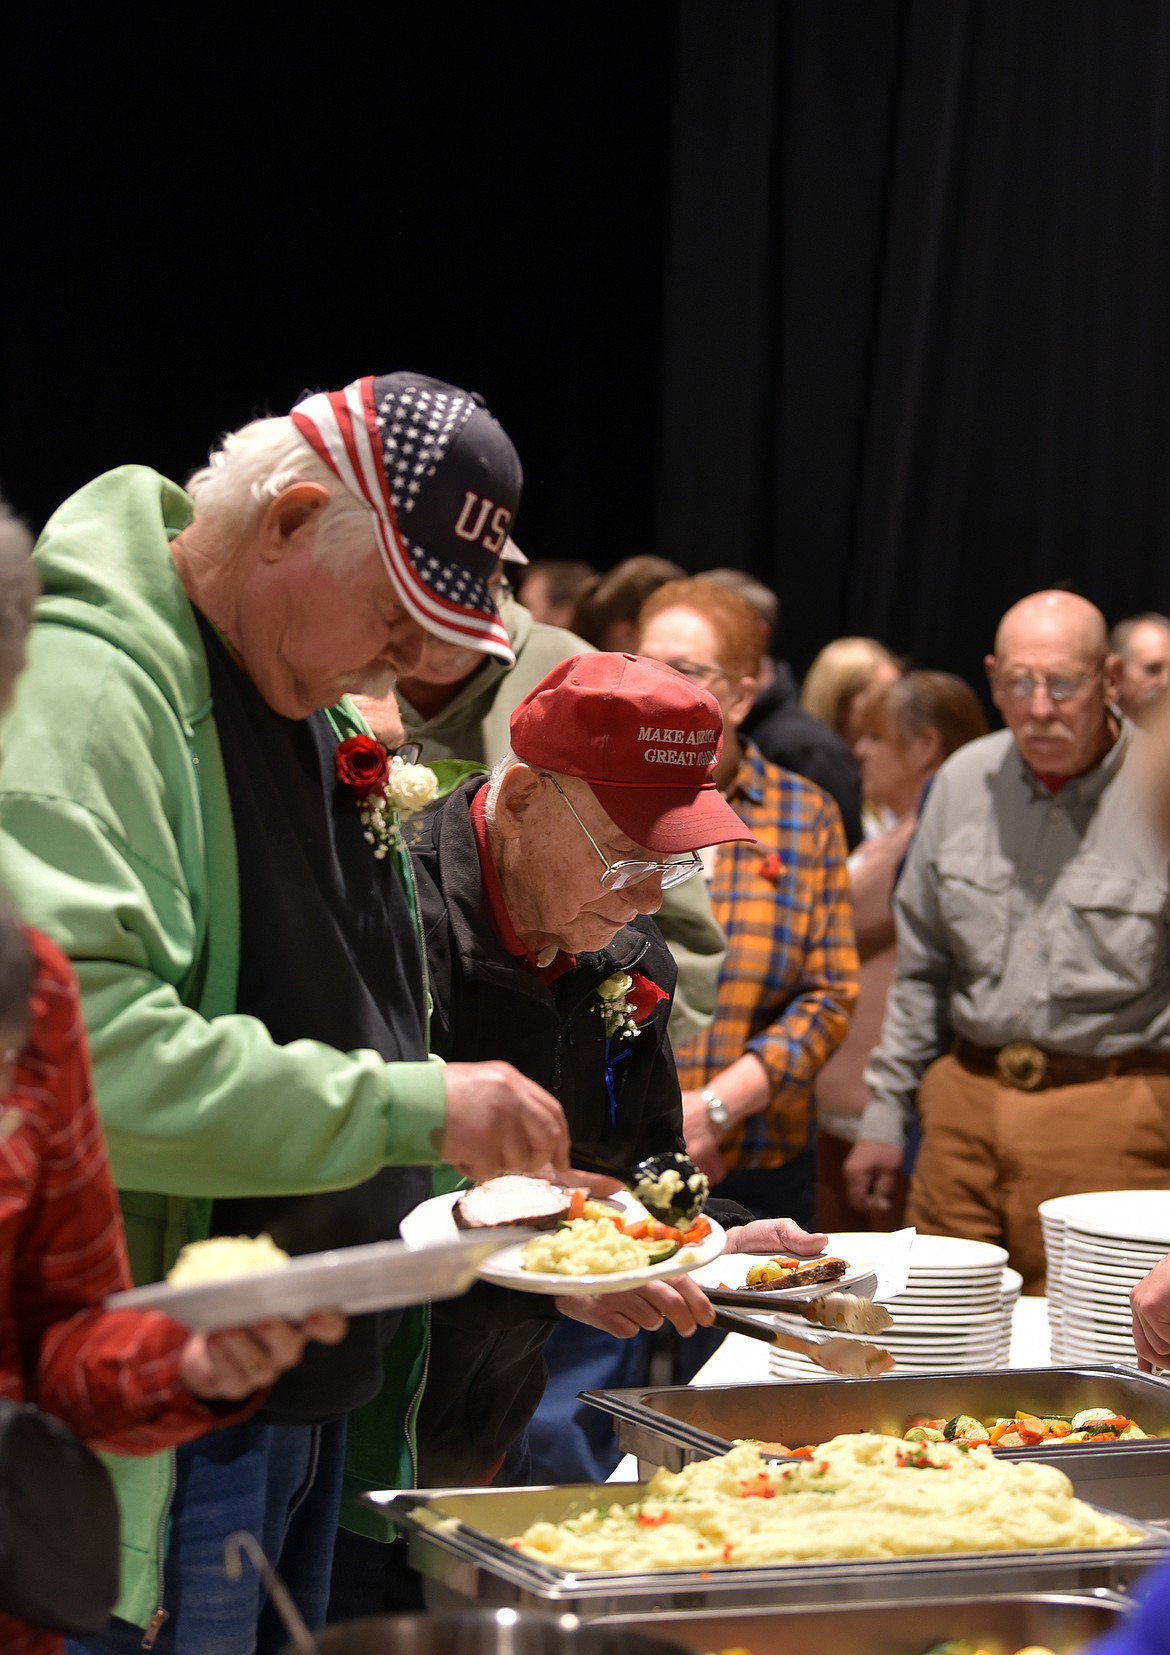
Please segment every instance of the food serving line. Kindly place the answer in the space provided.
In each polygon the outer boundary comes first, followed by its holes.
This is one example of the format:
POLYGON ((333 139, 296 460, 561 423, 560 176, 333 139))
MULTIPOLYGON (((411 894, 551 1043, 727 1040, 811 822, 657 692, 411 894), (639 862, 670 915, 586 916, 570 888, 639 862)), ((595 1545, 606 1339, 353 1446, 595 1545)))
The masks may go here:
POLYGON ((1170 1383, 1120 1366, 1051 1367, 1044 1300, 1031 1299, 1014 1308, 1009 1366, 982 1371, 829 1379, 790 1385, 771 1378, 768 1345, 732 1333, 689 1386, 591 1394, 589 1401, 611 1413, 626 1457, 606 1486, 401 1492, 371 1497, 402 1525, 433 1602, 571 1613, 590 1625, 650 1632, 699 1652, 735 1647, 759 1655, 915 1655, 947 1638, 965 1638, 1004 1655, 1032 1642, 1069 1655, 1115 1623, 1137 1578, 1170 1551, 1170 1470, 1170 1383), (999 1459, 1050 1463, 1068 1474, 1081 1501, 1124 1518, 1135 1538, 1126 1546, 953 1553, 703 1569, 559 1568, 518 1551, 514 1540, 535 1523, 558 1523, 595 1506, 636 1504, 647 1495, 642 1480, 659 1467, 672 1471, 724 1453, 743 1437, 795 1444, 820 1443, 842 1433, 874 1431, 895 1435, 924 1417, 1013 1415, 1017 1408, 1066 1417, 1095 1406, 1130 1415, 1150 1434, 1147 1440, 1007 1450, 999 1459))
MULTIPOLYGON (((611 1272, 571 1281, 520 1238, 532 1230, 477 1226, 461 1233, 450 1195, 423 1204, 403 1225, 403 1241, 284 1262, 212 1284, 197 1279, 142 1289, 192 1326, 217 1327, 244 1313, 289 1314, 336 1303, 352 1311, 458 1293, 476 1276, 532 1291, 616 1291, 620 1282, 692 1270, 722 1307, 750 1305, 759 1339, 732 1334, 690 1386, 589 1394, 614 1419, 621 1445, 653 1481, 540 1488, 385 1491, 366 1498, 401 1527, 434 1609, 459 1608, 461 1630, 438 1615, 415 1622, 367 1622, 296 1638, 297 1649, 556 1655, 699 1655, 720 1650, 759 1655, 921 1655, 946 1639, 966 1638, 995 1655, 1012 1655, 1027 1643, 1071 1655, 1125 1611, 1133 1582, 1170 1553, 1170 1382, 1120 1365, 1048 1366, 1043 1301, 1023 1301, 1012 1318, 1010 1365, 1004 1364, 1011 1289, 998 1250, 944 1238, 842 1237, 839 1256, 785 1277, 785 1265, 760 1263, 722 1252, 718 1225, 682 1238, 665 1260, 653 1235, 631 1261, 590 1266, 611 1272), (902 1350, 905 1366, 882 1377, 825 1377, 822 1372, 871 1375, 890 1360, 868 1337, 902 1350), (869 1295, 902 1309, 904 1332, 896 1324, 869 1295), (997 1419, 995 1455, 975 1445, 997 1419), (767 1344, 769 1324, 784 1332, 779 1358, 767 1344), (960 1370, 933 1372, 936 1347, 960 1370)), ((571 1221, 588 1244, 601 1219, 588 1213, 571 1221)), ((646 1227, 626 1216, 607 1220, 636 1238, 646 1227)))

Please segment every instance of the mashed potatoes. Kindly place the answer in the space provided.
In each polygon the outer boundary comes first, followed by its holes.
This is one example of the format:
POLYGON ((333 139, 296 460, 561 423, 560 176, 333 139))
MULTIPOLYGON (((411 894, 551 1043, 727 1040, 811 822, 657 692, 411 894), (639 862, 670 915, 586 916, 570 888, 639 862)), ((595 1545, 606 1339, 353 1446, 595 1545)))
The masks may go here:
POLYGON ((945 1444, 908 1444, 869 1434, 838 1436, 821 1447, 812 1461, 786 1466, 765 1462, 750 1444, 676 1472, 658 1471, 636 1504, 602 1506, 558 1524, 536 1523, 511 1543, 518 1551, 543 1563, 569 1570, 633 1572, 1026 1549, 1095 1548, 1134 1544, 1142 1537, 1117 1520, 1099 1515, 1073 1496, 1070 1480, 1053 1465, 998 1461, 990 1450, 945 1444))
POLYGON ((279 1268, 289 1262, 289 1255, 276 1245, 268 1234, 255 1237, 216 1237, 187 1244, 180 1252, 166 1279, 172 1286, 192 1286, 279 1268))
POLYGON ((645 1245, 621 1232, 614 1223, 607 1220, 576 1219, 555 1231, 537 1236, 525 1244, 522 1250, 523 1267, 526 1271, 575 1277, 606 1274, 643 1269, 648 1263, 648 1250, 645 1245))

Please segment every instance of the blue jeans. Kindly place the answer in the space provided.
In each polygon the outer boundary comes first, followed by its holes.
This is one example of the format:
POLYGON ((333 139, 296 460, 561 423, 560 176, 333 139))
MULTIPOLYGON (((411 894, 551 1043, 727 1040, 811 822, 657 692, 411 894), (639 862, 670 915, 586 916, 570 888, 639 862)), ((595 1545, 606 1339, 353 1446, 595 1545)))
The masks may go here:
POLYGON ((626 1341, 571 1319, 563 1319, 555 1328, 544 1351, 549 1377, 543 1398, 520 1443, 511 1450, 497 1484, 514 1477, 529 1484, 589 1482, 604 1482, 620 1460, 612 1417, 576 1399, 580 1390, 638 1386, 646 1382, 654 1336, 643 1332, 626 1341))
MULTIPOLYGON (((816 1172, 816 1145, 814 1141, 790 1161, 776 1168, 734 1170, 710 1193, 714 1196, 734 1201, 751 1212, 756 1219, 790 1217, 806 1229, 811 1229, 814 1215, 816 1172)), ((677 1384, 688 1383, 721 1345, 726 1335, 718 1329, 700 1328, 691 1339, 677 1341, 672 1380, 677 1384)))
MULTIPOLYGON (((224 1541, 235 1530, 251 1531, 281 1575, 310 1629, 325 1625, 333 1547, 339 1513, 346 1438, 345 1420, 317 1427, 246 1424, 213 1433, 177 1450, 177 1475, 164 1580, 164 1604, 169 1613, 154 1647, 158 1655, 266 1655, 289 1643, 250 1561, 244 1560, 242 1580, 229 1582, 224 1565, 224 1541)), ((115 1618, 101 1635, 67 1643, 71 1655, 126 1655, 141 1648, 142 1629, 115 1618)))

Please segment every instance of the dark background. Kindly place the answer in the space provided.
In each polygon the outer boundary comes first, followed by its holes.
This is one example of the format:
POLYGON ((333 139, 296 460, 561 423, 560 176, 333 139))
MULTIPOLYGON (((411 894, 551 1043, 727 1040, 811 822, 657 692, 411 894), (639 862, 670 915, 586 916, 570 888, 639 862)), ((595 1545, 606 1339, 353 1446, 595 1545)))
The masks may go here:
POLYGON ((5 312, 0 471, 14 504, 37 525, 63 496, 102 468, 133 459, 185 476, 220 431, 367 372, 412 366, 480 389, 517 442, 527 474, 518 538, 530 555, 583 557, 603 568, 634 551, 657 550, 696 571, 719 562, 752 569, 781 592, 783 650, 799 668, 834 634, 869 631, 924 664, 975 674, 999 613, 1022 593, 1054 580, 1073 583, 1115 617, 1170 602, 1170 5, 1164 0, 644 0, 563 8, 515 2, 486 7, 324 7, 296 23, 287 7, 153 11, 139 22, 8 19, 5 28, 5 312))

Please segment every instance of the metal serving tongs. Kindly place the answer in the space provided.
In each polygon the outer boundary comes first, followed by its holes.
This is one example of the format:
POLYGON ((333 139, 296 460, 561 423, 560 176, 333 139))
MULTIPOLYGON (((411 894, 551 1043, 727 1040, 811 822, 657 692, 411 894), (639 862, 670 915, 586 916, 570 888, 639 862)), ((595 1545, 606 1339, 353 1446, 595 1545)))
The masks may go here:
POLYGON ((749 1314, 717 1306, 714 1325, 724 1331, 742 1334, 794 1353, 807 1355, 810 1360, 832 1374, 849 1377, 868 1378, 889 1371, 894 1365, 894 1359, 886 1349, 861 1339, 850 1339, 831 1334, 827 1336, 813 1331, 771 1327, 749 1314))
POLYGON ((832 1291, 811 1299, 775 1300, 760 1309, 770 1315, 793 1315, 817 1326, 840 1332, 870 1336, 883 1333, 893 1325, 893 1317, 885 1306, 874 1302, 869 1297, 849 1292, 832 1291))
POLYGON ((275 1610, 291 1641, 292 1647, 301 1655, 319 1655, 318 1643, 306 1625, 287 1589, 257 1539, 249 1531, 236 1531, 227 1537, 225 1544, 225 1570, 230 1580, 237 1581, 242 1577, 242 1552, 246 1553, 263 1582, 275 1610))

